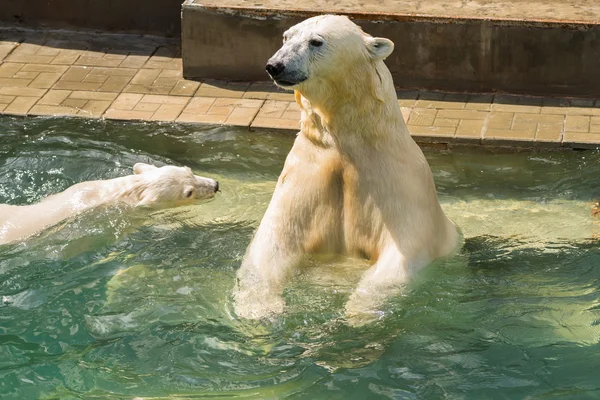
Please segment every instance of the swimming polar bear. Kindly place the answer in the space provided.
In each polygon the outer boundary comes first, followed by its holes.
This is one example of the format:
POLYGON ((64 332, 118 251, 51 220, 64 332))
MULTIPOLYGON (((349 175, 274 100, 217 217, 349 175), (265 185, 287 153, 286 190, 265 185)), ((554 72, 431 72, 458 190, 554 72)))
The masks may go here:
POLYGON ((218 182, 212 179, 194 175, 191 169, 187 167, 168 166, 158 167, 138 162, 133 168, 135 174, 108 180, 89 181, 76 184, 62 192, 48 197, 36 204, 20 206, 4 204, 0 205, 0 244, 7 243, 26 238, 49 226, 93 208, 119 203, 123 203, 132 206, 167 207, 186 204, 198 200, 212 197, 219 188, 218 182))
POLYGON ((308 19, 284 32, 284 44, 268 62, 266 69, 278 86, 295 91, 296 101, 301 109, 301 129, 287 158, 270 203, 239 269, 234 293, 236 313, 242 317, 257 319, 282 312, 284 305, 282 294, 286 280, 305 256, 313 254, 338 254, 368 259, 372 262, 345 306, 349 317, 372 314, 390 296, 399 293, 401 286, 419 269, 456 249, 459 242, 457 228, 441 209, 431 170, 421 150, 409 134, 399 107, 391 75, 383 61, 392 52, 394 45, 389 39, 370 37, 345 16, 324 15, 308 19))

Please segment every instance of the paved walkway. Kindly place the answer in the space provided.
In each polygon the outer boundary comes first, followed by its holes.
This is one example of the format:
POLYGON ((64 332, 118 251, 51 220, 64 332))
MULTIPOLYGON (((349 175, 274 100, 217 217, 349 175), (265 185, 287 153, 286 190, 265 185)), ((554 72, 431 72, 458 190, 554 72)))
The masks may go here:
MULTIPOLYGON (((75 116, 93 118, 235 125, 253 128, 267 128, 299 130, 299 111, 291 93, 278 91, 271 82, 233 82, 211 81, 197 82, 183 79, 178 43, 168 39, 119 35, 88 35, 81 33, 4 32, 0 30, 0 113, 7 115, 32 116, 75 116)), ((474 95, 399 91, 399 102, 411 132, 418 141, 513 146, 575 147, 580 148, 600 146, 600 99, 556 99, 494 95, 474 95)))

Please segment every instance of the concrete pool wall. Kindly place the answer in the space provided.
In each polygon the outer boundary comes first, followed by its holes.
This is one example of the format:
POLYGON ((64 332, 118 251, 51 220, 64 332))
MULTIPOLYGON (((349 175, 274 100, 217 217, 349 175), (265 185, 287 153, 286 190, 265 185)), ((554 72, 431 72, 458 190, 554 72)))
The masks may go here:
POLYGON ((570 0, 559 2, 552 0, 539 1, 481 0, 466 2, 408 0, 361 1, 347 0, 333 3, 308 0, 300 3, 292 1, 212 0, 207 1, 187 0, 183 3, 182 26, 183 75, 188 78, 206 78, 248 80, 265 79, 264 63, 280 46, 282 34, 286 29, 308 17, 324 13, 336 13, 348 15, 368 33, 391 39, 395 44, 395 50, 386 62, 398 87, 408 90, 438 90, 456 92, 497 92, 549 96, 566 96, 593 97, 600 93, 600 56, 600 6, 597 2, 570 0))

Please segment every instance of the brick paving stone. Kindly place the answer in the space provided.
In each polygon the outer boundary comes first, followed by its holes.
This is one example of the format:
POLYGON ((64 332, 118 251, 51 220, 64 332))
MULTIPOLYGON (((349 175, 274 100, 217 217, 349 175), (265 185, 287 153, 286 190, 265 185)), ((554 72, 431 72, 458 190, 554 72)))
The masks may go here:
POLYGON ((151 68, 173 70, 181 70, 182 68, 181 59, 179 54, 180 50, 176 47, 170 46, 160 46, 156 51, 144 65, 145 68, 151 68))
POLYGON ((63 74, 69 67, 63 66, 54 65, 34 64, 25 64, 21 69, 21 71, 33 72, 56 73, 63 74))
POLYGON ((270 100, 291 101, 295 101, 293 91, 286 91, 282 89, 277 87, 274 83, 270 82, 252 82, 247 89, 243 96, 245 98, 263 99, 270 100))
POLYGON ((82 82, 87 83, 99 83, 103 85, 107 80, 108 80, 109 76, 96 75, 92 75, 88 74, 82 81, 82 82))
POLYGON ((59 80, 53 87, 54 89, 71 90, 82 90, 93 91, 97 90, 102 86, 102 82, 79 82, 59 80))
POLYGON ((14 100, 16 96, 2 95, 0 95, 0 104, 8 105, 9 104, 14 100))
POLYGON ((229 116, 235 107, 233 106, 216 106, 214 103, 211 108, 206 112, 206 114, 211 115, 221 115, 225 117, 225 118, 229 117, 229 116))
POLYGON ((290 120, 286 119, 262 118, 257 116, 251 124, 251 128, 267 128, 282 129, 298 131, 300 129, 300 125, 299 121, 290 120))
POLYGON ((482 111, 474 110, 445 110, 443 109, 438 111, 437 116, 439 118, 444 118, 466 120, 483 120, 487 117, 487 113, 482 111))
POLYGON ((202 83, 196 92, 194 96, 203 97, 221 97, 242 98, 246 92, 250 85, 250 82, 233 82, 221 81, 207 80, 202 83))
POLYGON ((125 56, 116 57, 110 54, 105 54, 98 52, 88 51, 84 51, 79 57, 73 64, 76 65, 86 66, 101 67, 118 67, 124 60, 125 56))
POLYGON ((297 120, 299 121, 301 116, 301 112, 299 107, 297 103, 294 102, 290 102, 281 117, 283 119, 288 119, 297 120))
POLYGON ((535 132, 525 131, 510 130, 492 129, 488 129, 485 133, 483 138, 484 142, 490 143, 494 143, 499 141, 510 140, 517 144, 525 143, 533 141, 535 136, 535 132))
POLYGON ((152 94, 166 95, 169 94, 173 87, 164 86, 142 85, 137 85, 129 84, 122 92, 129 93, 152 94))
MULTIPOLYGON (((413 108, 408 121, 408 125, 423 126, 431 126, 435 119, 438 112, 436 109, 431 109, 413 108)), ((453 119, 450 116, 449 119, 453 119)))
POLYGON ((511 112, 490 112, 488 115, 488 120, 487 127, 493 129, 510 129, 512 125, 513 120, 515 116, 515 114, 511 112))
POLYGON ((125 120, 150 120, 155 112, 151 111, 145 111, 123 110, 118 110, 110 108, 104 113, 103 117, 108 119, 125 120))
POLYGON ((13 77, 13 78, 24 79, 31 81, 32 81, 41 73, 37 72, 33 72, 19 71, 13 77))
POLYGON ((65 90, 57 90, 51 89, 36 103, 39 105, 56 105, 54 106, 60 105, 63 101, 67 99, 71 93, 71 91, 65 90))
POLYGON ((133 110, 136 111, 149 111, 154 112, 158 110, 161 105, 162 104, 150 103, 146 103, 140 102, 135 106, 133 110))
POLYGON ((127 85, 130 81, 131 78, 124 76, 109 76, 103 83, 98 90, 108 92, 121 92, 127 85))
POLYGON ((414 107, 416 103, 419 92, 417 91, 405 91, 399 90, 401 91, 397 91, 398 104, 402 107, 414 107))
POLYGON ((17 96, 2 112, 9 115, 27 115, 32 106, 38 101, 38 97, 21 96, 17 96))
POLYGON ((6 61, 15 62, 25 63, 46 64, 50 64, 54 60, 55 56, 31 55, 27 54, 17 55, 13 50, 13 53, 9 55, 6 59, 6 61))
POLYGON ((93 100, 112 101, 116 99, 119 93, 98 92, 88 91, 72 91, 69 97, 73 99, 93 100))
POLYGON ((427 126, 413 125, 408 127, 410 134, 416 136, 445 137, 452 138, 456 131, 456 127, 446 126, 427 126))
POLYGON ((193 96, 196 92, 200 85, 200 82, 197 82, 184 79, 180 79, 169 93, 169 95, 174 96, 193 96))
POLYGON ((90 67, 82 66, 70 66, 64 73, 61 78, 61 81, 78 82, 82 82, 92 70, 90 67))
POLYGON ((184 97, 180 97, 161 95, 144 95, 141 102, 159 104, 165 104, 184 105, 188 103, 188 99, 184 97))
POLYGON ((574 132, 580 132, 584 133, 589 132, 590 123, 592 118, 588 116, 577 116, 567 115, 565 118, 565 131, 574 132))
MULTIPOLYGON (((201 122, 219 124, 226 124, 242 126, 249 126, 258 113, 260 108, 263 104, 262 100, 231 98, 223 98, 193 97, 176 121, 183 122, 201 122)), ((287 104, 282 107, 281 114, 286 111, 287 104)))
POLYGON ((110 107, 117 110, 126 111, 132 110, 137 105, 144 95, 138 94, 121 93, 115 100, 110 107))
POLYGON ((465 103, 469 95, 463 94, 449 94, 435 93, 430 95, 424 94, 420 95, 416 103, 415 107, 420 108, 450 109, 462 109, 465 107, 465 103))
POLYGON ((120 76, 132 78, 135 76, 138 70, 133 68, 124 68, 116 67, 118 68, 100 67, 92 67, 89 73, 90 76, 100 75, 101 76, 120 76))
POLYGON ((166 95, 173 93, 181 96, 186 95, 191 96, 195 90, 196 85, 182 78, 181 71, 168 70, 164 69, 151 69, 145 68, 140 69, 123 91, 129 93, 153 94, 166 95))
POLYGON ((42 96, 46 93, 46 89, 42 89, 25 87, 0 87, 0 95, 10 95, 28 97, 36 97, 38 98, 42 96))
POLYGON ((80 56, 82 52, 80 51, 68 49, 62 49, 54 58, 51 62, 51 64, 56 65, 71 65, 75 63, 80 56))
POLYGON ((131 84, 138 85, 151 85, 156 79, 160 75, 161 71, 160 69, 140 69, 131 80, 131 84))
POLYGON ((143 66, 150 57, 150 55, 135 54, 131 54, 127 56, 126 56, 119 66, 121 67, 130 68, 139 68, 143 67, 143 66))
POLYGON ((519 120, 516 118, 520 115, 517 115, 519 114, 515 115, 515 120, 514 120, 512 125, 511 130, 526 132, 535 133, 537 129, 537 122, 531 122, 524 120, 519 120))
POLYGON ((183 113, 177 118, 176 122, 191 123, 216 124, 223 124, 225 121, 224 117, 220 115, 214 115, 200 114, 196 115, 196 114, 183 113))
POLYGON ((189 122, 195 122, 195 117, 205 115, 215 101, 215 98, 194 97, 189 102, 179 117, 178 121, 189 122))
POLYGON ((592 116, 590 122, 590 132, 595 133, 600 133, 600 116, 592 116))
POLYGON ((19 72, 21 68, 22 68, 27 64, 19 63, 4 62, 4 63, 0 65, 0 78, 10 78, 12 77, 19 72))
POLYGON ((576 115, 583 116, 600 116, 600 107, 593 107, 588 108, 578 107, 568 107, 566 110, 566 114, 569 115, 578 116, 576 115))
POLYGON ((537 113, 541 112, 541 106, 534 106, 524 105, 512 104, 492 103, 490 108, 494 111, 515 112, 537 113))
POLYGON ((528 113, 522 112, 524 113, 516 113, 515 115, 514 122, 544 123, 563 123, 564 115, 556 115, 534 114, 528 113))
POLYGON ((401 107, 401 111, 405 124, 409 120, 412 109, 407 107, 401 107))
POLYGON ((591 126, 590 127, 590 133, 600 133, 600 125, 593 125, 591 126))
POLYGON ((539 123, 537 131, 535 137, 534 136, 535 141, 552 142, 560 144, 562 135, 563 125, 562 123, 539 123))
POLYGON ((239 126, 250 126, 251 122, 253 121, 259 110, 258 108, 250 108, 236 107, 230 114, 226 120, 226 124, 234 125, 239 126))
POLYGON ((276 119, 281 118, 283 114, 289 106, 290 102, 273 100, 266 100, 260 110, 257 117, 263 118, 267 118, 276 119))
POLYGON ((66 107, 80 109, 86 105, 87 101, 87 100, 82 99, 78 99, 68 98, 62 102, 61 105, 66 107))
POLYGON ((29 84, 29 87, 35 88, 39 88, 48 89, 50 88, 57 82, 61 75, 61 73, 47 72, 40 72, 38 76, 29 84))
POLYGON ((50 105, 42 105, 36 104, 29 110, 29 115, 50 116, 74 116, 78 114, 79 109, 75 107, 63 105, 58 106, 50 105))
POLYGON ((18 42, 2 40, 1 42, 0 40, 0 61, 2 60, 15 49, 18 44, 18 42))
POLYGON ((252 127, 268 127, 270 123, 274 128, 283 129, 289 129, 298 130, 300 126, 300 110, 298 106, 295 102, 288 102, 273 100, 266 100, 256 115, 251 124, 252 127))
MULTIPOLYGON (((166 104, 161 104, 158 109, 154 114, 151 119, 155 121, 174 121, 181 113, 185 107, 185 103, 179 104, 168 103, 166 104)), ((189 101, 186 97, 186 102, 189 101)))
POLYGON ((30 79, 8 78, 0 78, 0 87, 26 87, 34 80, 30 79))
POLYGON ((436 118, 433 123, 433 126, 438 126, 455 127, 457 126, 460 120, 456 119, 455 119, 436 118))
POLYGON ((600 135, 595 133, 571 132, 564 132, 563 140, 563 144, 567 146, 571 146, 573 144, 578 144, 585 143, 592 144, 592 148, 600 147, 600 135))
POLYGON ((100 118, 105 111, 107 110, 111 103, 111 101, 103 100, 88 100, 84 106, 78 111, 77 115, 88 117, 96 118, 100 118))
POLYGON ((485 120, 460 120, 460 122, 456 129, 456 135, 462 137, 479 137, 481 136, 485 120))
POLYGON ((493 95, 468 95, 467 101, 465 105, 465 109, 485 110, 486 111, 491 109, 491 104, 493 100, 493 95))

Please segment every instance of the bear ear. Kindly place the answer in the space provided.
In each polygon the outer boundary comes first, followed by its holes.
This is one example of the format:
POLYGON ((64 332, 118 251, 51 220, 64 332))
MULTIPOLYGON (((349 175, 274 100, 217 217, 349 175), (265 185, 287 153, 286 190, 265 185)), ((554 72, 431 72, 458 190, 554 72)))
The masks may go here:
POLYGON ((137 163, 133 166, 133 170, 135 174, 142 174, 149 171, 156 169, 158 167, 149 164, 141 163, 137 163))
POLYGON ((373 37, 367 37, 367 46, 373 60, 377 61, 386 59, 392 52, 394 48, 394 43, 390 40, 385 38, 373 37))

